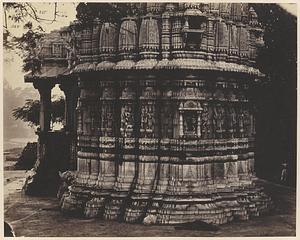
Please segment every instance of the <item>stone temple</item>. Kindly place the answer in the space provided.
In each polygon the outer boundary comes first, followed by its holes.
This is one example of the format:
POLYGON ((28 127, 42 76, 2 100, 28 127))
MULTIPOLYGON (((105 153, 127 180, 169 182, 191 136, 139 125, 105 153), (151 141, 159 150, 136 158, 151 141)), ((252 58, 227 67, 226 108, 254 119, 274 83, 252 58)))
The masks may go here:
POLYGON ((155 224, 173 224, 201 220, 208 223, 221 224, 236 219, 245 220, 252 216, 257 216, 269 209, 271 200, 256 183, 254 167, 255 119, 255 108, 251 100, 253 85, 265 77, 255 66, 257 51, 263 44, 263 32, 255 11, 245 3, 134 3, 144 13, 139 15, 133 15, 120 19, 120 24, 102 21, 96 18, 91 24, 80 27, 78 22, 46 35, 41 42, 40 56, 43 65, 40 71, 25 76, 25 82, 32 82, 39 91, 41 100, 37 172, 32 186, 42 189, 49 189, 58 171, 75 170, 75 179, 61 198, 62 212, 129 222, 138 222, 151 215, 155 224), (66 97, 64 129, 59 132, 50 130, 51 112, 51 89, 58 83, 66 97))

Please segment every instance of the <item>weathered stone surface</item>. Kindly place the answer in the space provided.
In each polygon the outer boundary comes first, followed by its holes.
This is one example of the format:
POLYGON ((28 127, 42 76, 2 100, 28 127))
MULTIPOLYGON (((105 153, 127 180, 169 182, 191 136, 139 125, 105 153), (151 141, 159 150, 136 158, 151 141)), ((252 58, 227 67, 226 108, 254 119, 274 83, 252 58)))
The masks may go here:
MULTIPOLYGON (((249 12, 247 4, 229 3, 214 4, 194 3, 156 3, 136 6, 145 10, 146 15, 128 16, 117 23, 104 23, 100 26, 96 18, 90 26, 83 27, 78 33, 69 33, 70 37, 81 40, 78 47, 74 46, 73 52, 79 52, 79 63, 68 64, 68 69, 59 80, 78 82, 79 96, 77 107, 77 132, 72 133, 73 138, 77 137, 76 153, 77 163, 77 172, 75 180, 68 193, 62 194, 61 207, 64 213, 82 214, 90 218, 94 217, 131 222, 142 222, 146 216, 155 216, 155 222, 161 224, 171 224, 188 222, 196 220, 216 224, 222 224, 236 219, 245 220, 252 216, 256 216, 268 209, 271 202, 255 185, 254 158, 255 119, 254 108, 250 95, 254 82, 263 76, 254 66, 256 47, 263 43, 261 30, 253 9, 249 12)), ((45 105, 42 112, 41 122, 43 127, 49 116, 45 105)), ((44 47, 49 48, 53 41, 46 41, 44 47)), ((58 57, 53 55, 54 61, 58 61, 58 57)), ((49 80, 54 78, 41 75, 49 80)))

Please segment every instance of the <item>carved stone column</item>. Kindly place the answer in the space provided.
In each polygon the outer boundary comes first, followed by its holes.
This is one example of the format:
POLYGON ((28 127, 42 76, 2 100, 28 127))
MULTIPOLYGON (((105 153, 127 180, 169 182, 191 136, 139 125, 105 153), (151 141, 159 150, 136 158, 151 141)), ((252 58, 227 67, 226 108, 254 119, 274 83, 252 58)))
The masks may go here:
POLYGON ((58 174, 53 174, 53 169, 55 169, 55 163, 49 162, 49 134, 51 118, 51 90, 53 87, 55 85, 49 82, 44 82, 36 81, 33 86, 39 91, 40 97, 40 112, 39 116, 40 126, 37 132, 38 136, 37 153, 37 160, 35 164, 34 169, 35 173, 33 177, 27 179, 24 188, 26 194, 31 194, 33 195, 38 194, 53 193, 55 190, 58 178, 58 174), (45 190, 45 186, 49 186, 47 190, 45 190))
POLYGON ((38 89, 40 96, 40 116, 39 114, 40 130, 42 132, 46 132, 50 130, 51 114, 51 90, 54 86, 54 84, 50 83, 35 82, 34 85, 35 88, 38 89))

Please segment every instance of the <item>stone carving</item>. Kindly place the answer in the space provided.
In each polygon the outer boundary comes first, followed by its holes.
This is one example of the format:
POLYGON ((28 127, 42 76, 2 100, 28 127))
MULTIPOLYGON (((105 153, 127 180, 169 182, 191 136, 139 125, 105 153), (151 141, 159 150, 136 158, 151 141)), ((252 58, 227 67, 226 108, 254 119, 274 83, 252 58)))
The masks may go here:
POLYGON ((109 99, 114 97, 114 92, 112 88, 104 88, 102 94, 102 98, 105 99, 109 99))
POLYGON ((102 134, 105 136, 109 136, 112 134, 113 122, 113 106, 108 102, 103 102, 102 105, 102 111, 101 115, 102 119, 101 120, 101 126, 102 134))
POLYGON ((179 93, 179 97, 180 97, 184 99, 196 99, 200 98, 202 94, 198 88, 193 88, 189 87, 187 88, 183 88, 179 93))
POLYGON ((125 137, 130 137, 132 136, 133 126, 134 119, 133 118, 133 111, 132 106, 131 104, 127 104, 123 106, 121 112, 121 127, 120 131, 122 136, 125 137))
POLYGON ((229 108, 228 106, 227 119, 228 119, 227 122, 227 126, 229 134, 229 137, 233 138, 234 137, 234 133, 236 129, 237 122, 236 115, 234 107, 230 106, 229 108))
POLYGON ((126 86, 122 92, 121 98, 126 99, 131 99, 135 98, 135 93, 131 88, 127 87, 126 86))
POLYGON ((99 55, 99 38, 101 27, 101 23, 100 19, 96 18, 97 19, 94 19, 92 31, 92 47, 93 61, 96 62, 100 59, 98 59, 99 55))
POLYGON ((228 27, 224 21, 225 20, 220 20, 222 21, 217 22, 216 35, 216 49, 218 53, 217 56, 219 61, 225 61, 226 59, 226 55, 224 57, 224 54, 228 54, 227 53, 229 45, 229 32, 228 27))
POLYGON ((209 108, 208 103, 204 103, 203 106, 203 110, 201 114, 201 119, 202 123, 201 128, 202 132, 202 136, 204 139, 211 138, 212 136, 212 128, 211 113, 209 108))
POLYGON ((91 131, 94 132, 98 129, 98 116, 97 112, 95 108, 92 108, 90 112, 91 126, 91 131))
POLYGON ((154 98, 156 97, 156 93, 154 88, 152 87, 147 87, 143 92, 142 97, 145 98, 154 98))
POLYGON ((248 110, 245 109, 243 112, 244 118, 244 124, 245 134, 246 136, 250 136, 251 134, 251 117, 248 110))
POLYGON ((167 118, 167 122, 166 126, 167 136, 170 138, 174 137, 173 136, 173 114, 171 110, 169 110, 168 113, 167 118))
POLYGON ((148 105, 143 105, 141 111, 141 131, 144 132, 143 136, 153 136, 154 128, 154 107, 152 104, 146 104, 148 105))
POLYGON ((240 53, 241 57, 245 57, 248 56, 249 52, 249 32, 245 26, 241 26, 243 27, 240 27, 239 37, 240 41, 239 40, 240 49, 240 53))
POLYGON ((225 170, 227 170, 225 175, 227 176, 231 176, 235 175, 236 166, 234 165, 237 163, 233 162, 229 162, 227 165, 227 169, 225 170))
POLYGON ((197 112, 193 111, 186 111, 184 114, 184 134, 191 135, 197 135, 197 112))
POLYGON ((132 51, 136 49, 137 45, 137 36, 138 36, 136 23, 134 19, 129 17, 124 19, 120 27, 119 40, 119 51, 123 52, 123 51, 127 52, 128 51, 132 51))
MULTIPOLYGON (((74 68, 74 73, 60 78, 80 83, 82 107, 78 125, 77 161, 78 165, 78 176, 70 189, 70 194, 64 201, 62 208, 68 211, 71 207, 79 213, 85 205, 87 216, 97 215, 100 207, 104 210, 104 218, 136 222, 143 215, 150 213, 157 217, 156 224, 164 224, 193 221, 197 219, 206 222, 217 224, 229 221, 233 215, 240 215, 235 208, 236 193, 244 198, 239 203, 244 218, 253 215, 253 211, 249 210, 249 202, 258 211, 265 210, 267 201, 262 200, 249 175, 242 172, 248 172, 248 156, 242 153, 252 151, 253 142, 252 138, 247 138, 250 131, 251 122, 249 99, 245 98, 247 91, 244 85, 249 84, 260 75, 258 70, 254 68, 247 54, 250 43, 251 49, 261 42, 253 34, 249 44, 248 35, 256 33, 256 18, 253 11, 250 15, 252 23, 242 21, 232 15, 241 15, 237 5, 218 3, 211 4, 211 12, 207 13, 202 3, 180 3, 181 10, 177 11, 178 4, 174 4, 162 15, 159 9, 163 9, 166 3, 148 4, 148 14, 137 13, 137 19, 118 19, 122 24, 103 23, 98 33, 101 24, 87 27, 80 37, 83 43, 80 50, 81 64, 74 68), (236 178, 237 158, 245 165, 236 178), (189 49, 184 47, 183 38, 188 32, 188 43, 194 37, 189 49), (139 48, 137 48, 137 22, 140 26, 139 48), (241 96, 233 97, 240 90, 241 96), (138 53, 139 61, 135 60, 138 53), (218 201, 214 201, 217 195, 218 201)), ((70 47, 68 58, 70 69, 75 54, 70 47)), ((56 65, 56 59, 52 59, 49 69, 56 65)), ((45 148, 37 150, 43 155, 47 152, 45 148)), ((64 54, 59 47, 57 55, 64 54)))
POLYGON ((214 126, 215 132, 216 130, 217 137, 222 138, 223 134, 221 133, 223 133, 225 129, 225 124, 224 126, 225 120, 225 112, 224 108, 221 104, 217 104, 215 108, 214 109, 214 115, 213 120, 214 126))
POLYGON ((78 102, 78 106, 76 108, 77 125, 77 134, 81 135, 80 134, 82 133, 83 129, 82 130, 83 124, 82 113, 81 106, 81 102, 79 98, 78 102))
POLYGON ((154 51, 158 50, 160 41, 159 27, 158 26, 157 20, 151 17, 145 17, 142 21, 140 29, 139 42, 139 48, 145 50, 150 50, 154 51))
POLYGON ((141 118, 141 129, 145 130, 147 127, 147 111, 145 107, 145 106, 142 107, 141 118))
POLYGON ((181 49, 183 46, 183 40, 181 34, 182 23, 180 18, 175 18, 173 22, 172 23, 172 47, 175 49, 181 49))
POLYGON ((100 53, 108 53, 115 52, 117 49, 117 27, 111 23, 104 23, 101 28, 100 35, 99 45, 100 53))
POLYGON ((238 130, 240 137, 244 137, 244 117, 245 119, 244 113, 242 109, 240 109, 237 116, 238 120, 238 130))
POLYGON ((225 98, 224 94, 223 89, 216 89, 214 93, 214 98, 218 100, 224 100, 225 98))
POLYGON ((83 62, 88 62, 92 60, 92 29, 89 25, 87 28, 81 29, 81 43, 80 54, 81 56, 80 61, 83 62))

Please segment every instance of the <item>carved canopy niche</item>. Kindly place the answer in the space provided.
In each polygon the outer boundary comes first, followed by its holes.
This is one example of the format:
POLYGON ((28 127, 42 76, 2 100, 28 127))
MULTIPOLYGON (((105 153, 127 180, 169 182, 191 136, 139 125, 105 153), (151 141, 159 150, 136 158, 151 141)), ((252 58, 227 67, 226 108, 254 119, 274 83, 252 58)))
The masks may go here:
POLYGON ((201 102, 193 101, 185 101, 187 102, 182 102, 179 107, 179 133, 180 137, 187 138, 197 138, 201 137, 201 113, 202 109, 200 103, 201 102))

